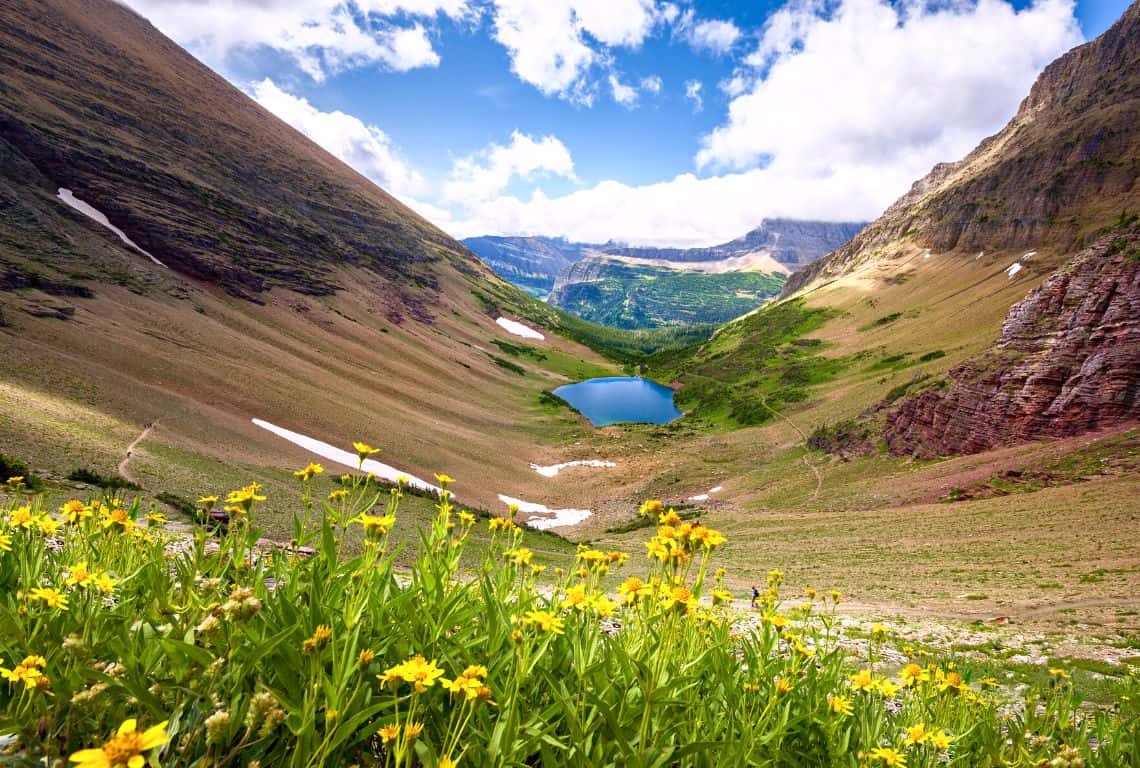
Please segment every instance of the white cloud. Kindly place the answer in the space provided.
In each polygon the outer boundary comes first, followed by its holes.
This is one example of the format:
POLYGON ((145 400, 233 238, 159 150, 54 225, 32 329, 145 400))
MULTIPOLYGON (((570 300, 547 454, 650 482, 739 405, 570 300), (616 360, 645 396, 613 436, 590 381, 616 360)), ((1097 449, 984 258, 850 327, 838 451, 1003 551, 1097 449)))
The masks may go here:
POLYGON ((656 75, 653 75, 642 78, 640 85, 641 89, 647 93, 654 95, 659 94, 663 88, 663 82, 661 77, 656 75))
MULTIPOLYGON (((832 220, 873 218, 882 208, 867 194, 869 183, 862 169, 846 169, 822 184, 815 178, 762 168, 705 178, 687 173, 657 184, 634 186, 608 180, 554 199, 537 190, 528 200, 505 195, 473 204, 450 222, 439 222, 452 236, 461 237, 488 234, 515 234, 561 236, 580 241, 603 242, 613 239, 639 245, 674 246, 703 246, 726 242, 757 226, 762 218, 776 216, 832 220)), ((896 186, 908 184, 912 179, 890 179, 896 186)))
POLYGON ((685 40, 694 51, 707 51, 718 55, 728 53, 741 36, 741 30, 730 20, 715 19, 697 20, 696 13, 692 8, 680 12, 676 6, 672 6, 673 37, 685 40))
POLYGON ((694 112, 700 112, 703 108, 703 100, 701 93, 703 86, 701 82, 696 80, 690 80, 685 82, 685 95, 688 100, 692 102, 694 112))
POLYGON ((615 101, 624 107, 631 108, 636 104, 639 95, 636 87, 630 86, 622 83, 616 74, 611 73, 608 77, 608 81, 615 101))
MULTIPOLYGON (((961 1, 932 8, 911 4, 893 6, 882 0, 843 0, 826 14, 821 3, 798 3, 774 16, 747 67, 720 87, 736 94, 724 124, 705 137, 697 163, 720 174, 704 178, 688 173, 641 187, 608 180, 554 199, 538 191, 526 199, 503 195, 474 206, 446 226, 454 234, 540 234, 589 241, 621 240, 644 245, 708 245, 736 238, 769 216, 842 220, 872 219, 938 162, 959 159, 1009 120, 1043 66, 1081 40, 1070 0, 1040 0, 1019 12, 1000 0, 961 1)), ((699 105, 700 81, 686 82, 686 95, 699 105)))
POLYGON ((695 50, 706 50, 718 54, 723 54, 728 52, 741 36, 741 31, 733 22, 713 19, 699 22, 692 26, 689 36, 689 42, 695 50))
POLYGON ((426 180, 397 154, 386 134, 375 126, 366 124, 357 117, 338 111, 322 112, 306 100, 284 91, 269 78, 250 85, 251 95, 265 108, 343 161, 396 196, 407 199, 426 190, 426 180))
POLYGON ((493 0, 493 37, 508 50, 512 72, 547 95, 555 95, 574 101, 589 104, 593 97, 592 86, 586 76, 591 66, 607 59, 606 48, 638 48, 661 18, 661 11, 655 0, 493 0))
POLYGON ((963 157, 983 137, 999 129, 1009 119, 1041 69, 1056 56, 1081 40, 1071 0, 1042 0, 1018 12, 1001 0, 929 5, 917 3, 893 5, 883 0, 844 0, 828 15, 815 0, 786 7, 771 17, 758 48, 749 59, 760 77, 730 103, 728 121, 703 139, 697 166, 745 168, 762 158, 823 177, 839 168, 864 166, 873 174, 878 167, 910 179, 924 175, 935 162, 963 157))
POLYGON ((573 161, 570 152, 556 136, 548 135, 537 140, 516 130, 512 132, 510 145, 505 146, 494 144, 475 154, 455 161, 450 177, 443 187, 443 197, 449 203, 467 207, 476 206, 499 195, 515 178, 533 180, 545 176, 558 176, 574 180, 573 161))
POLYGON ((424 18, 442 14, 458 19, 473 13, 468 0, 355 0, 355 10, 342 0, 120 0, 147 18, 159 29, 214 66, 221 68, 232 53, 265 46, 292 58, 300 69, 319 82, 330 73, 372 64, 396 71, 438 66, 440 60, 423 25, 390 18, 397 14, 424 18))

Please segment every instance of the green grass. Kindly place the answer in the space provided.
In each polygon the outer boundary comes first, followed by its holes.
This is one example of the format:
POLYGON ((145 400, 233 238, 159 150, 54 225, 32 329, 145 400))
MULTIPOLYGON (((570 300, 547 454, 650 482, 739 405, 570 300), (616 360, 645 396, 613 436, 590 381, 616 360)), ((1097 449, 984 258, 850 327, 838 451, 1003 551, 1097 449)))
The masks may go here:
POLYGON ((727 322, 756 308, 780 292, 784 282, 783 275, 758 272, 729 272, 713 274, 642 265, 606 263, 598 267, 602 274, 598 279, 566 285, 550 297, 560 307, 585 320, 618 328, 632 329, 727 322))
POLYGON ((69 764, 81 749, 100 749, 130 719, 156 737, 135 751, 162 765, 381 766, 439 768, 454 760, 469 766, 664 766, 763 765, 771 768, 881 766, 904 757, 908 768, 1038 767, 1061 755, 1090 768, 1136 768, 1140 761, 1140 683, 1120 669, 1069 659, 1052 659, 1071 679, 1040 667, 1002 662, 997 642, 956 650, 926 643, 912 649, 888 630, 844 630, 831 597, 792 598, 785 606, 780 572, 770 571, 758 613, 735 610, 716 566, 721 541, 715 532, 666 516, 649 542, 650 559, 583 548, 573 569, 544 570, 516 526, 466 517, 444 497, 417 529, 403 506, 413 500, 356 478, 340 484, 346 497, 323 503, 309 485, 291 506, 297 543, 313 548, 309 558, 255 546, 263 500, 252 486, 230 496, 240 509, 229 532, 173 534, 148 516, 141 499, 81 505, 78 519, 54 532, 55 546, 46 546, 47 510, 40 496, 13 498, 3 511, 5 546, 0 549, 0 655, 9 671, 0 685, 0 734, 14 736, 6 755, 17 764, 69 764), (404 568, 393 534, 403 526, 421 543, 404 568), (623 606, 605 588, 630 570, 641 576, 622 583, 623 606), (938 737, 903 738, 919 722, 938 737))
POLYGON ((648 364, 653 377, 665 381, 680 380, 683 384, 675 401, 694 418, 709 423, 730 426, 749 426, 763 423, 775 418, 775 412, 808 399, 812 387, 831 380, 848 367, 849 361, 823 356, 824 343, 806 336, 819 328, 833 313, 828 310, 807 308, 801 301, 785 301, 762 309, 725 326, 708 343, 678 351, 658 353, 648 364))

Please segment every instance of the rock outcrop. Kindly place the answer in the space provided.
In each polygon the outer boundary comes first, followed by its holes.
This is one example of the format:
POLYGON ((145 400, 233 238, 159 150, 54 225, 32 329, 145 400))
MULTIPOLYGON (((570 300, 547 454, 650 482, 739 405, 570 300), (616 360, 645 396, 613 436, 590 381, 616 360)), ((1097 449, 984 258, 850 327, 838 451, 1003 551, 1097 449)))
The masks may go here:
POLYGON ((932 387, 901 403, 888 414, 885 435, 891 452, 925 457, 969 453, 1043 437, 1063 437, 1140 419, 1140 225, 1134 224, 1111 233, 1083 251, 1010 310, 995 348, 980 358, 952 369, 944 387, 932 387))

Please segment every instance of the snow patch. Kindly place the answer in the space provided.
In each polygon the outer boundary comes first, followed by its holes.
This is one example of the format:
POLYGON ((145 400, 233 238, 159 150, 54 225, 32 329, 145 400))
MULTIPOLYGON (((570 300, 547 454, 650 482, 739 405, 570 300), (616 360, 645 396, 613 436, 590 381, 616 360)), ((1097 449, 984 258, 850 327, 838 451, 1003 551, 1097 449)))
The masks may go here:
POLYGON ((1022 256, 1020 260, 1023 261, 1028 259, 1036 255, 1038 251, 1031 251, 1026 253, 1022 256))
POLYGON ((985 252, 981 250, 977 255, 975 260, 979 260, 983 257, 985 252))
POLYGON ((497 324, 511 334, 524 338, 538 340, 544 340, 544 335, 533 329, 519 322, 502 317, 499 317, 496 321, 497 324))
POLYGON ((925 249, 923 256, 924 259, 928 259, 931 257, 931 253, 930 249, 925 249))
POLYGON ((1016 262, 1006 269, 1009 278, 1012 278, 1023 268, 1021 264, 1016 262))
POLYGON ((63 202, 116 234, 122 242, 145 256, 157 265, 165 267, 166 265, 135 243, 121 230, 112 224, 104 214, 89 204, 75 197, 71 190, 60 187, 56 196, 63 202))
POLYGON ((529 466, 541 475, 548 478, 557 476, 564 468, 578 466, 584 466, 600 468, 611 468, 617 466, 615 462, 603 460, 577 460, 546 466, 542 466, 532 463, 529 466))
MULTIPOLYGON (((355 470, 360 463, 357 453, 339 449, 332 445, 280 427, 260 419, 253 418, 252 423, 290 442, 330 461, 343 465, 355 470)), ((432 492, 439 493, 442 489, 416 477, 407 474, 391 466, 372 459, 365 459, 360 467, 363 472, 369 473, 395 484, 400 477, 405 477, 409 486, 432 492)))
POLYGON ((723 488, 719 485, 704 493, 692 496, 687 498, 687 501, 698 501, 696 502, 706 501, 714 494, 719 493, 723 488))
POLYGON ((553 515, 553 517, 531 517, 526 521, 526 525, 539 530, 544 530, 557 527, 577 525, 593 515, 590 510, 576 509, 566 509, 552 510, 544 505, 524 501, 501 494, 497 497, 504 503, 510 505, 517 505, 519 511, 528 514, 553 515))

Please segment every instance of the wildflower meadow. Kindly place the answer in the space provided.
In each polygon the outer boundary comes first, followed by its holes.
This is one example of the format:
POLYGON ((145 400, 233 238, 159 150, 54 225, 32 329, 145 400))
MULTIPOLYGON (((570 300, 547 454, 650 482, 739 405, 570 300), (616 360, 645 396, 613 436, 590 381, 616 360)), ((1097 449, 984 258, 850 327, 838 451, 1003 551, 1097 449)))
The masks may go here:
MULTIPOLYGON (((843 650, 836 612, 841 595, 824 590, 785 595, 780 572, 772 571, 755 610, 737 608, 715 556, 725 536, 650 500, 641 507, 656 527, 643 552, 606 552, 583 546, 564 569, 539 565, 512 519, 478 516, 456 506, 443 475, 434 520, 420 533, 411 568, 398 568, 388 535, 399 522, 403 490, 357 476, 330 499, 314 500, 313 478, 324 470, 315 463, 299 471, 293 543, 278 547, 259 546, 258 511, 264 498, 258 485, 200 499, 199 522, 177 526, 138 499, 115 493, 50 508, 13 477, 0 526, 0 764, 124 768, 151 766, 628 766, 1057 767, 1117 768, 1140 765, 1140 685, 1133 677, 1113 706, 1085 707, 1062 669, 1040 686, 1013 692, 997 671, 966 659, 902 646, 882 624, 869 628, 865 655, 843 650), (490 545, 460 561, 475 526, 490 526, 490 545), (220 504, 228 524, 206 525, 220 504)), ((371 447, 358 443, 362 462, 371 447)))

